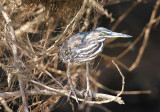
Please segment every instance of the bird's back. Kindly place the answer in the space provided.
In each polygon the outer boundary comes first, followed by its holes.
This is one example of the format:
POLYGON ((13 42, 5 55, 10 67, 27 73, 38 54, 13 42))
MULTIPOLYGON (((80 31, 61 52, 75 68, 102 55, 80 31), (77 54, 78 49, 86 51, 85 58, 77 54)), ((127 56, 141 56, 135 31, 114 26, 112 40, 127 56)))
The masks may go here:
POLYGON ((95 38, 92 34, 85 32, 81 33, 79 33, 74 35, 65 41, 62 46, 60 50, 60 58, 65 62, 69 62, 73 63, 72 62, 76 64, 80 64, 84 62, 89 61, 95 58, 100 51, 101 53, 103 46, 103 42, 100 42, 96 41, 96 36, 95 38))
POLYGON ((83 33, 78 33, 72 36, 63 43, 61 49, 60 47, 59 57, 65 62, 72 62, 74 58, 77 54, 78 49, 79 49, 84 42, 85 38, 88 33, 86 32, 81 32, 83 33))

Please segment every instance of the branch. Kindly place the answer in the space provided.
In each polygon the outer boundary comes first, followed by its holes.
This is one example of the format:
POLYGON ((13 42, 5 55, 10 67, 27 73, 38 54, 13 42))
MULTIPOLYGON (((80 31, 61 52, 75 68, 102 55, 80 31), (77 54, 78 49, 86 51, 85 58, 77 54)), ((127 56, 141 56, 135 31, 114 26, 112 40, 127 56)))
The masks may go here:
MULTIPOLYGON (((109 89, 111 88, 106 87, 100 83, 96 81, 93 77, 90 76, 90 79, 92 82, 94 84, 98 87, 107 91, 114 94, 118 94, 120 91, 109 89)), ((151 94, 151 90, 145 90, 141 91, 125 91, 121 94, 124 95, 129 95, 142 94, 151 94)), ((116 62, 117 62, 117 61, 116 60, 116 62)))
POLYGON ((122 78, 122 86, 121 90, 117 95, 116 97, 119 97, 124 91, 125 82, 125 78, 117 64, 113 61, 115 60, 112 60, 112 62, 115 66, 120 74, 122 78))
MULTIPOLYGON (((54 96, 52 95, 57 96, 69 96, 69 94, 70 90, 60 90, 49 87, 38 82, 34 82, 37 84, 44 87, 44 86, 47 87, 48 90, 44 89, 46 90, 34 90, 26 91, 26 94, 29 95, 50 95, 54 96)), ((86 101, 83 99, 78 98, 79 101, 84 101, 86 103, 99 104, 106 103, 113 99, 115 99, 115 100, 114 101, 120 104, 123 104, 124 103, 122 99, 121 101, 121 97, 117 97, 117 99, 114 98, 116 97, 114 96, 100 93, 96 93, 92 92, 93 96, 93 98, 97 99, 98 100, 102 100, 101 102, 99 101, 86 101)), ((18 96, 20 97, 21 96, 21 92, 19 91, 15 91, 13 92, 8 92, 0 93, 0 97, 5 99, 6 98, 18 96)), ((78 91, 77 94, 77 96, 82 98, 86 96, 82 96, 85 95, 85 93, 83 94, 79 94, 82 92, 78 91)), ((71 95, 71 97, 75 99, 74 95, 71 95)))
MULTIPOLYGON (((1 4, 0 2, 0 7, 2 14, 6 21, 7 25, 9 28, 11 36, 13 41, 16 42, 16 38, 14 30, 12 26, 11 19, 9 17, 1 4)), ((22 96, 22 98, 24 109, 25 112, 29 112, 25 96, 23 85, 20 74, 17 74, 19 82, 20 89, 22 96)), ((17 52, 17 48, 15 44, 13 44, 11 45, 14 58, 14 62, 16 71, 19 71, 18 58, 17 52)))
MULTIPOLYGON (((142 38, 146 31, 146 29, 147 29, 149 24, 152 24, 157 23, 155 22, 160 21, 160 16, 154 19, 151 20, 153 21, 149 21, 151 22, 146 24, 146 25, 141 32, 134 42, 130 45, 127 47, 129 48, 127 48, 113 60, 117 61, 116 62, 124 56, 138 43, 142 38)), ((141 52, 145 52, 141 50, 145 49, 146 45, 145 48, 143 45, 144 45, 144 41, 142 45, 144 47, 143 49, 139 50, 139 54, 138 55, 139 55, 140 53, 141 56, 139 57, 137 56, 137 60, 136 58, 137 61, 134 62, 131 66, 132 67, 128 67, 124 65, 121 63, 120 65, 129 71, 131 71, 137 67, 140 61, 138 58, 140 58, 142 57, 143 53, 141 52)), ((144 40, 146 41, 145 38, 144 40)), ((118 63, 119 65, 119 62, 118 63)))
POLYGON ((127 15, 141 2, 134 2, 131 7, 130 6, 128 10, 125 10, 127 11, 123 13, 114 24, 115 25, 113 25, 111 30, 114 31, 117 27, 124 19, 124 17, 125 19, 127 15))
POLYGON ((99 11, 105 15, 106 15, 107 18, 110 18, 111 22, 115 21, 114 20, 113 16, 112 18, 112 13, 109 14, 108 10, 107 10, 102 7, 103 6, 93 0, 91 2, 94 8, 98 9, 99 11))
POLYGON ((23 25, 21 25, 21 27, 15 31, 16 36, 20 36, 24 34, 26 32, 33 32, 34 31, 35 32, 33 28, 33 26, 34 28, 36 24, 39 24, 49 18, 48 17, 48 16, 46 11, 42 13, 36 17, 31 21, 30 21, 23 25))
POLYGON ((135 61, 129 69, 131 71, 137 67, 141 59, 145 49, 147 45, 150 33, 153 23, 152 21, 154 21, 154 19, 158 10, 160 4, 160 0, 157 0, 156 5, 155 5, 153 10, 151 16, 150 20, 145 31, 144 38, 144 40, 141 47, 139 51, 139 53, 135 61))
POLYGON ((13 112, 8 106, 5 100, 1 97, 0 98, 0 102, 4 107, 7 112, 13 112))
POLYGON ((63 32, 51 47, 49 48, 43 53, 40 55, 43 55, 49 52, 50 51, 51 51, 57 46, 60 41, 64 36, 69 29, 70 29, 71 25, 73 25, 73 23, 78 23, 78 22, 82 16, 85 10, 85 6, 87 5, 87 0, 84 0, 83 3, 83 5, 82 5, 80 10, 77 12, 76 16, 74 16, 74 17, 66 27, 64 31, 63 32))
MULTIPOLYGON (((124 104, 123 100, 121 100, 121 97, 117 96, 107 95, 109 94, 96 93, 92 92, 92 97, 96 99, 100 100, 102 101, 85 101, 83 98, 87 96, 86 92, 82 91, 83 92, 77 91, 76 90, 76 94, 79 98, 80 96, 80 98, 77 99, 80 101, 82 101, 86 103, 96 104, 100 104, 107 103, 114 101, 120 104, 124 104), (82 98, 83 99, 79 99, 81 98, 82 98)), ((39 82, 33 81, 35 80, 30 80, 29 82, 33 83, 42 87, 46 89, 55 93, 55 95, 65 96, 69 96, 72 97, 72 98, 76 99, 74 95, 72 95, 70 96, 70 93, 69 95, 70 91, 69 90, 65 90, 55 89, 45 85, 39 82)))

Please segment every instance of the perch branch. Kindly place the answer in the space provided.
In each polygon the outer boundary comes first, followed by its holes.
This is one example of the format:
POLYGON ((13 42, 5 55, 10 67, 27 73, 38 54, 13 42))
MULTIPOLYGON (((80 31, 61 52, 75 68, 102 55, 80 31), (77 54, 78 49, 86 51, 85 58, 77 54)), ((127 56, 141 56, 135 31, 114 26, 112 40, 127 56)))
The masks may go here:
MULTIPOLYGON (((60 90, 52 88, 43 84, 32 80, 32 84, 33 83, 45 88, 45 90, 34 90, 26 91, 26 94, 29 95, 50 95, 54 96, 52 95, 59 96, 69 96, 69 92, 71 91, 67 90, 60 90)), ((85 103, 100 104, 104 103, 108 103, 111 100, 115 98, 115 96, 104 94, 100 93, 96 93, 92 92, 93 94, 93 98, 100 100, 104 100, 100 102, 98 101, 86 101, 83 99, 78 98, 79 101, 85 101, 85 103)), ((5 98, 13 97, 18 96, 20 97, 21 96, 21 92, 19 91, 15 91, 13 92, 8 92, 0 93, 0 97, 5 98)), ((113 100, 116 102, 120 104, 123 104, 123 100, 121 100, 121 97, 117 97, 117 99, 113 100)), ((79 97, 83 98, 83 94, 79 94, 82 92, 79 91, 77 92, 76 92, 78 97, 79 97)), ((75 98, 72 94, 71 97, 75 99, 75 98)))
MULTIPOLYGON (((121 100, 121 97, 117 96, 116 97, 111 95, 106 94, 96 93, 92 92, 92 97, 96 99, 101 99, 102 101, 85 101, 84 99, 82 99, 78 98, 79 101, 83 101, 84 103, 84 100, 86 104, 87 103, 96 104, 108 103, 114 101, 120 104, 124 104, 123 100, 121 100)), ((43 84, 39 82, 33 81, 35 80, 31 80, 29 81, 44 88, 50 91, 52 91, 59 94, 56 95, 67 96, 71 95, 69 93, 71 92, 67 90, 60 90, 52 88, 43 84)), ((84 95, 84 98, 86 94, 87 95, 86 93, 78 91, 77 93, 76 91, 76 95, 79 97, 83 98, 84 95), (84 94, 81 94, 82 93, 84 94)), ((71 97, 75 99, 77 98, 73 95, 70 96, 71 97)))

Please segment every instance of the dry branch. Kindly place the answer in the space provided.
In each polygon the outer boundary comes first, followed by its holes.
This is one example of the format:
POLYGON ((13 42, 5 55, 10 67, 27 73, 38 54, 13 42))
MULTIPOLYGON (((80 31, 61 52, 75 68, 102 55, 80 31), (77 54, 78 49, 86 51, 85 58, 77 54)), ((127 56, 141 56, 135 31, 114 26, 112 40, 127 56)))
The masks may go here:
MULTIPOLYGON (((62 96, 69 96, 69 94, 70 90, 60 90, 49 87, 39 82, 38 82, 31 80, 32 83, 36 84, 45 88, 44 90, 34 90, 26 91, 26 94, 29 95, 47 95, 62 96)), ((77 94, 78 97, 81 97, 77 99, 80 101, 85 101, 87 103, 99 104, 103 103, 112 102, 110 101, 114 99, 114 101, 120 104, 123 104, 124 103, 122 99, 121 101, 121 97, 117 97, 110 95, 100 93, 96 93, 92 92, 93 96, 93 98, 97 99, 98 100, 103 100, 101 101, 86 101, 82 98, 84 98, 86 94, 84 93, 83 95, 82 92, 78 91, 77 94), (83 99, 80 99, 81 98, 83 99)), ((0 97, 5 98, 13 97, 18 96, 20 97, 21 96, 21 92, 20 91, 16 91, 14 92, 8 92, 0 93, 0 97)), ((75 99, 75 96, 73 95, 70 96, 75 99)))
MULTIPOLYGON (((9 90, 7 86, 3 88, 0 94, 0 101, 1 103, 7 111, 13 111, 6 105, 10 103, 15 99, 19 101, 22 97, 22 105, 17 109, 20 110, 29 111, 28 108, 34 107, 31 111, 35 111, 43 109, 45 110, 54 108, 54 105, 48 105, 51 104, 56 104, 60 97, 64 96, 68 97, 70 91, 68 88, 67 78, 65 70, 66 66, 59 61, 58 56, 58 50, 61 44, 64 40, 68 38, 75 33, 89 30, 95 28, 101 19, 102 15, 104 15, 112 21, 113 21, 112 13, 108 13, 108 9, 103 8, 107 5, 115 4, 128 1, 134 2, 130 0, 118 0, 112 1, 110 0, 107 2, 103 0, 84 0, 83 2, 80 0, 74 0, 76 1, 68 0, 66 1, 60 0, 57 2, 52 2, 58 0, 50 0, 45 4, 46 0, 28 0, 29 2, 25 4, 17 5, 13 0, 9 1, 3 0, 4 9, 0 2, 0 11, 2 12, 2 16, 0 16, 1 21, 0 32, 0 38, 2 45, 0 45, 0 56, 1 60, 0 64, 1 68, 5 71, 7 78, 9 90), (71 2, 75 2, 76 5, 76 9, 68 6, 62 6, 70 3, 71 2), (27 101, 31 98, 36 98, 36 102, 31 101, 32 105, 27 105, 27 101), (52 100, 53 96, 56 100, 49 101, 50 97, 52 100), (66 15, 70 17, 65 20, 66 15), (70 7, 64 12, 66 7, 70 7), (68 11, 72 10, 68 15, 68 11), (40 97, 40 96, 44 96, 44 99, 40 97), (61 15, 63 19, 59 18, 61 15), (74 14, 70 13, 74 11, 74 14), (13 91, 11 92, 5 92, 7 91, 13 91), (50 7, 50 2, 52 3, 50 7), (14 16, 18 14, 15 18, 14 16), (56 18, 57 14, 59 16, 56 18), (57 12, 61 12, 60 14, 57 12), (60 6, 62 7, 55 7, 60 6)), ((92 81, 94 87, 101 88, 114 94, 116 94, 115 96, 96 92, 94 92, 99 90, 92 91, 93 101, 89 101, 84 99, 87 93, 83 91, 84 87, 79 89, 76 81, 80 79, 77 78, 86 75, 82 72, 84 71, 83 66, 74 67, 71 69, 71 73, 76 72, 76 76, 75 73, 72 78, 75 78, 74 83, 77 88, 76 94, 78 98, 78 101, 83 101, 85 105, 86 103, 95 104, 99 104, 112 102, 116 102, 120 104, 124 104, 123 100, 121 99, 120 95, 125 94, 149 94, 151 91, 124 91, 124 77, 120 70, 118 66, 119 65, 129 71, 135 69, 138 65, 141 59, 143 54, 146 47, 152 25, 160 20, 160 16, 155 19, 155 15, 159 6, 159 0, 157 0, 157 3, 154 8, 152 14, 150 21, 145 27, 140 34, 136 39, 131 45, 127 43, 123 44, 119 43, 114 46, 110 46, 110 48, 122 46, 128 48, 115 58, 100 54, 104 59, 115 65, 122 78, 122 86, 121 91, 112 90, 104 86, 96 80, 100 76, 94 77, 90 77, 91 83, 92 81), (128 67, 119 60, 127 54, 142 38, 145 34, 143 43, 140 49, 136 60, 131 67, 128 67)), ((136 0, 130 8, 126 11, 119 18, 113 27, 115 29, 119 24, 134 8, 142 0, 137 0, 137 3, 136 0)), ((82 78, 83 82, 82 86, 85 86, 85 82, 82 78)), ((76 99, 72 93, 71 98, 76 99)), ((102 107, 97 107, 102 109, 107 110, 102 107)))
MULTIPOLYGON (((8 28, 9 26, 9 31, 11 35, 13 41, 16 42, 16 38, 14 30, 12 26, 12 23, 10 18, 9 17, 1 4, 0 2, 0 8, 4 18, 5 18, 8 28)), ((22 96, 23 105, 24 109, 25 112, 29 112, 27 104, 24 90, 23 83, 21 77, 21 75, 19 74, 17 74, 19 82, 20 89, 22 96)), ((13 44, 11 45, 14 58, 14 61, 15 71, 19 71, 19 67, 18 62, 19 60, 17 52, 17 48, 15 44, 13 44)))

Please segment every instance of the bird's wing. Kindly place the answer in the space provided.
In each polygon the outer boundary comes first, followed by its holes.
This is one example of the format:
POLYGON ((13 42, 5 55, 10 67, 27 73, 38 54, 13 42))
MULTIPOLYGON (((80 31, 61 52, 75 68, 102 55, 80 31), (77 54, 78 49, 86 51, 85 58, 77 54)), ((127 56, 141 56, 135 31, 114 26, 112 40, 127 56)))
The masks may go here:
POLYGON ((66 41, 67 45, 68 43, 68 47, 69 47, 73 50, 77 49, 86 41, 84 41, 86 36, 87 36, 88 33, 86 32, 80 32, 82 33, 78 33, 74 35, 67 40, 66 41))
POLYGON ((79 48, 84 41, 85 38, 88 33, 86 32, 81 32, 83 33, 78 33, 72 36, 64 42, 60 50, 60 54, 61 58, 65 61, 66 60, 71 60, 75 58, 73 57, 77 57, 76 56, 79 52, 79 48))

